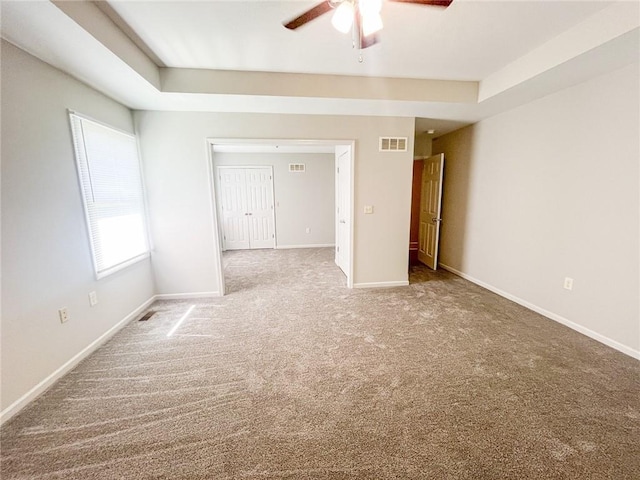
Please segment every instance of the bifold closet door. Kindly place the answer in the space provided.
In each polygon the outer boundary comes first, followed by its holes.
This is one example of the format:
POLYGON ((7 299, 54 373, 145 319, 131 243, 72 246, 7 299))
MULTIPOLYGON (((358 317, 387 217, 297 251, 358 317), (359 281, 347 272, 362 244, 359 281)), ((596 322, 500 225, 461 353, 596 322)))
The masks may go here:
POLYGON ((272 172, 270 167, 255 168, 239 167, 218 167, 219 185, 219 198, 222 220, 224 249, 228 250, 241 249, 275 248, 275 233, 273 203, 273 189, 272 172))

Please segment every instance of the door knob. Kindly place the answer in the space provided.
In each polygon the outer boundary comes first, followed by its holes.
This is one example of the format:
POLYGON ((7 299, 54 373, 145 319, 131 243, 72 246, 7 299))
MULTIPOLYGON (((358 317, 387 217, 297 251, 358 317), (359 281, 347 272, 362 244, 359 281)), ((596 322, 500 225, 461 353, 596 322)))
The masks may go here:
POLYGON ((340 220, 339 223, 344 224, 347 222, 344 220, 340 220))
POLYGON ((432 218, 432 222, 436 223, 438 222, 442 222, 442 219, 440 218, 432 218))

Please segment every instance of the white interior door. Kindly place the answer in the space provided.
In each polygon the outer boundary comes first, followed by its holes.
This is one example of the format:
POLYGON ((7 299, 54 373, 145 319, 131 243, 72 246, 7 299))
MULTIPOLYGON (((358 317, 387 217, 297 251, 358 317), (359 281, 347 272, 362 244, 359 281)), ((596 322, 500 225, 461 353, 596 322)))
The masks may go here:
POLYGON ((437 269, 438 261, 438 252, 441 217, 442 189, 444 158, 444 153, 427 158, 424 162, 420 203, 420 216, 418 258, 421 262, 433 269, 437 269))
POLYGON ((223 249, 228 250, 268 248, 275 248, 275 229, 272 167, 228 167, 220 166, 218 169, 220 205, 222 220, 223 249))
POLYGON ((351 262, 350 239, 351 219, 350 198, 351 194, 350 190, 351 166, 351 147, 347 146, 336 146, 336 255, 336 263, 349 279, 349 266, 351 262))
POLYGON ((246 186, 245 169, 241 168, 218 168, 219 176, 219 197, 223 228, 223 248, 228 250, 241 249, 251 249, 249 237, 249 226, 247 213, 246 194, 246 186))
POLYGON ((275 234, 273 192, 272 171, 270 166, 263 168, 246 168, 247 215, 249 226, 249 236, 251 248, 275 248, 275 234))

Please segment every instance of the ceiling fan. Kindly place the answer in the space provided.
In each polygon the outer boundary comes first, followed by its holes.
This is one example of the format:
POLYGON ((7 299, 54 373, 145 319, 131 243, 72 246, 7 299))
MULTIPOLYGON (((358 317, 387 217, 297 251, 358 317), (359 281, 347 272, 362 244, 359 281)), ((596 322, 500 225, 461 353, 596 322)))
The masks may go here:
MULTIPOLYGON (((325 0, 290 21, 283 24, 287 29, 294 30, 330 11, 335 10, 332 20, 333 26, 342 33, 348 33, 350 29, 353 34, 353 46, 362 49, 369 47, 378 42, 377 33, 383 26, 382 19, 380 14, 383 0, 325 0)), ((447 8, 454 0, 389 0, 397 2, 442 7, 447 8)))

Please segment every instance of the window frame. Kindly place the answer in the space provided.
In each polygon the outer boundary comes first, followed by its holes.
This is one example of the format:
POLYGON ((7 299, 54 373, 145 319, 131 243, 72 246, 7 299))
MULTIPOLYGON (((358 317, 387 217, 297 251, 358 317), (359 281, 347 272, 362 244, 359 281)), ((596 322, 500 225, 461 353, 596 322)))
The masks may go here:
POLYGON ((148 221, 148 213, 146 192, 140 151, 138 139, 136 135, 72 110, 68 110, 69 123, 71 132, 72 148, 74 153, 76 172, 80 195, 82 200, 88 244, 90 248, 94 273, 97 280, 104 278, 151 257, 152 246, 148 221), (81 127, 78 133, 74 125, 74 117, 79 121, 82 128, 82 122, 89 122, 134 140, 136 147, 136 155, 137 165, 140 177, 140 192, 142 200, 140 212, 142 216, 142 227, 144 235, 144 252, 127 259, 123 261, 100 270, 92 226, 89 202, 83 183, 82 162, 88 164, 88 158, 86 152, 85 136, 81 127), (84 154, 79 153, 77 148, 81 145, 85 150, 84 154))

